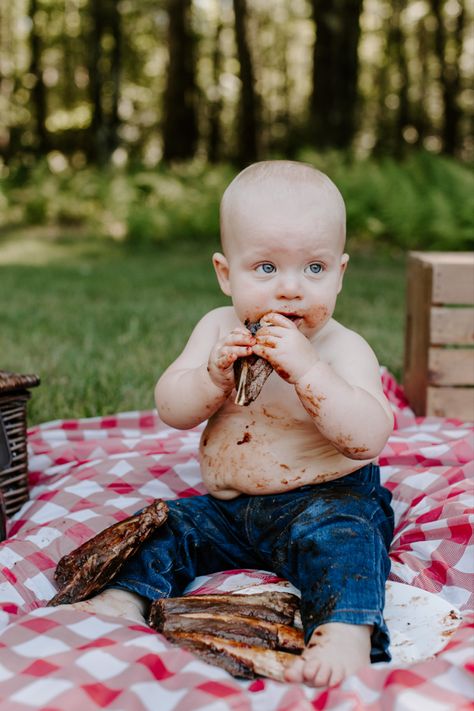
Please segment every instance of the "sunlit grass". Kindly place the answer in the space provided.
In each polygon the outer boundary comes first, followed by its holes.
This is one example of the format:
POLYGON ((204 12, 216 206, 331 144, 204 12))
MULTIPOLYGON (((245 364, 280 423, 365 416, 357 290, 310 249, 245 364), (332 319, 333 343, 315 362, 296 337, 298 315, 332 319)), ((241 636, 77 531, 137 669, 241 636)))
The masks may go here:
MULTIPOLYGON (((132 252, 117 244, 82 239, 38 240, 33 233, 3 240, 0 244, 0 297, 2 305, 1 350, 0 368, 20 372, 33 372, 41 375, 42 385, 34 391, 29 407, 29 422, 34 423, 55 419, 108 414, 121 411, 153 408, 153 390, 156 379, 183 347, 196 321, 210 309, 229 302, 218 290, 210 259, 212 246, 200 249, 184 244, 132 252)), ((370 342, 382 362, 398 375, 401 371, 403 342, 404 257, 370 253, 353 255, 337 309, 337 316, 348 326, 360 331, 370 342)))

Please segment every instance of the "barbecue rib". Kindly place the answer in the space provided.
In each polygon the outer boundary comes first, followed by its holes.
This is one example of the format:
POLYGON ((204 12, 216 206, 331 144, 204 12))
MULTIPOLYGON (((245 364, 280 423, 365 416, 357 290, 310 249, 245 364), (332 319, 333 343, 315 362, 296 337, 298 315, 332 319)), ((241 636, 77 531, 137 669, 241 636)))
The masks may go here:
POLYGON ((175 632, 167 636, 168 639, 193 652, 211 664, 221 667, 234 676, 251 679, 257 676, 262 676, 283 682, 285 670, 295 661, 295 655, 255 646, 249 646, 245 644, 228 640, 212 635, 175 632))
POLYGON ((107 528, 61 559, 58 564, 55 573, 55 578, 60 588, 59 592, 49 601, 48 606, 53 606, 75 602, 86 599, 99 591, 116 576, 122 566, 129 557, 134 554, 153 532, 166 521, 168 510, 166 503, 161 500, 156 500, 137 514, 130 517, 107 528))
POLYGON ((151 606, 149 616, 149 622, 152 627, 159 630, 168 616, 172 614, 201 613, 236 614, 242 617, 246 617, 282 625, 292 625, 299 606, 299 597, 290 593, 273 591, 255 594, 230 594, 192 595, 174 598, 163 598, 154 601, 151 606))
MULTIPOLYGON (((273 369, 268 361, 254 354, 237 359, 234 365, 235 380, 237 384, 237 391, 235 404, 247 406, 257 398, 265 382, 271 373, 273 369)), ((250 323, 249 321, 245 321, 245 326, 250 330, 253 336, 261 327, 261 322, 250 323)))
POLYGON ((259 594, 192 595, 176 598, 165 598, 154 601, 150 609, 149 622, 152 627, 161 632, 170 641, 192 651, 209 663, 222 667, 234 676, 248 678, 263 676, 283 681, 285 668, 294 661, 295 654, 300 654, 304 646, 303 632, 293 625, 298 614, 299 598, 291 593, 273 591, 259 594))
POLYGON ((290 626, 247 617, 239 614, 219 613, 212 610, 208 612, 199 612, 172 614, 164 614, 158 631, 162 632, 167 637, 176 633, 192 633, 212 635, 253 646, 264 646, 270 649, 286 650, 292 652, 301 652, 304 646, 303 631, 290 626))

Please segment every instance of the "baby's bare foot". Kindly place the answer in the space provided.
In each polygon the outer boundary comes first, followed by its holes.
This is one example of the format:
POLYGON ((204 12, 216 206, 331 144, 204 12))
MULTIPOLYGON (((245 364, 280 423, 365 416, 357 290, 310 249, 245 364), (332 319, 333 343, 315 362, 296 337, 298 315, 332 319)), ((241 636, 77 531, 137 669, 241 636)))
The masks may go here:
POLYGON ((101 614, 133 620, 142 623, 146 622, 144 615, 146 610, 146 600, 137 594, 123 590, 117 589, 108 589, 90 599, 74 603, 70 606, 78 610, 94 614, 101 614))
POLYGON ((292 682, 306 683, 315 687, 336 685, 361 667, 370 663, 371 637, 372 627, 367 625, 355 625, 335 622, 324 624, 315 629, 307 647, 286 672, 285 677, 287 681, 292 682))

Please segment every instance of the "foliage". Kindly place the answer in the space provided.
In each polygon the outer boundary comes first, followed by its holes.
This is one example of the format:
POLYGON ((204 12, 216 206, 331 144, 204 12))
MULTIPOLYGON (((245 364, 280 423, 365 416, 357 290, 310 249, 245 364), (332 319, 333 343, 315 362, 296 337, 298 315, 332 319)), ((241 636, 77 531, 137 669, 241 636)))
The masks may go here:
MULTIPOLYGON (((221 194, 235 171, 230 165, 207 166, 198 160, 168 168, 147 169, 140 167, 127 169, 86 167, 76 170, 66 167, 57 172, 46 162, 38 163, 29 173, 13 174, 0 182, 0 202, 4 228, 19 225, 55 224, 63 228, 79 227, 87 233, 126 241, 132 246, 171 243, 177 241, 207 243, 218 239, 218 207, 221 194)), ((469 249, 474 231, 474 173, 466 164, 425 152, 414 153, 401 162, 389 158, 354 160, 345 154, 305 151, 299 156, 328 173, 340 188, 346 202, 349 237, 357 243, 384 243, 405 249, 430 249, 453 250, 469 249)))
MULTIPOLYGON (((407 249, 460 250, 472 248, 474 233, 474 172, 466 165, 445 157, 437 156, 423 151, 411 155, 402 161, 386 158, 357 161, 341 161, 339 156, 333 155, 322 161, 322 166, 339 187, 346 201, 348 232, 356 241, 383 242, 407 249)), ((321 162, 312 153, 305 157, 319 168, 321 162)))

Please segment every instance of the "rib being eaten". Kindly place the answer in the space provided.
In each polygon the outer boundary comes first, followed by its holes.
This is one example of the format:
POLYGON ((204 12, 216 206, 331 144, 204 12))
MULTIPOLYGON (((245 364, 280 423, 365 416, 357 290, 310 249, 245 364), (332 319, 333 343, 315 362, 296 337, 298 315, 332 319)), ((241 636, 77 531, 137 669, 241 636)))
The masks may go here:
MULTIPOLYGON (((265 382, 271 373, 273 369, 268 361, 254 354, 249 356, 237 359, 234 365, 234 370, 237 389, 235 404, 247 406, 257 398, 265 382)), ((259 322, 250 323, 247 319, 244 324, 254 336, 263 325, 259 322)))

